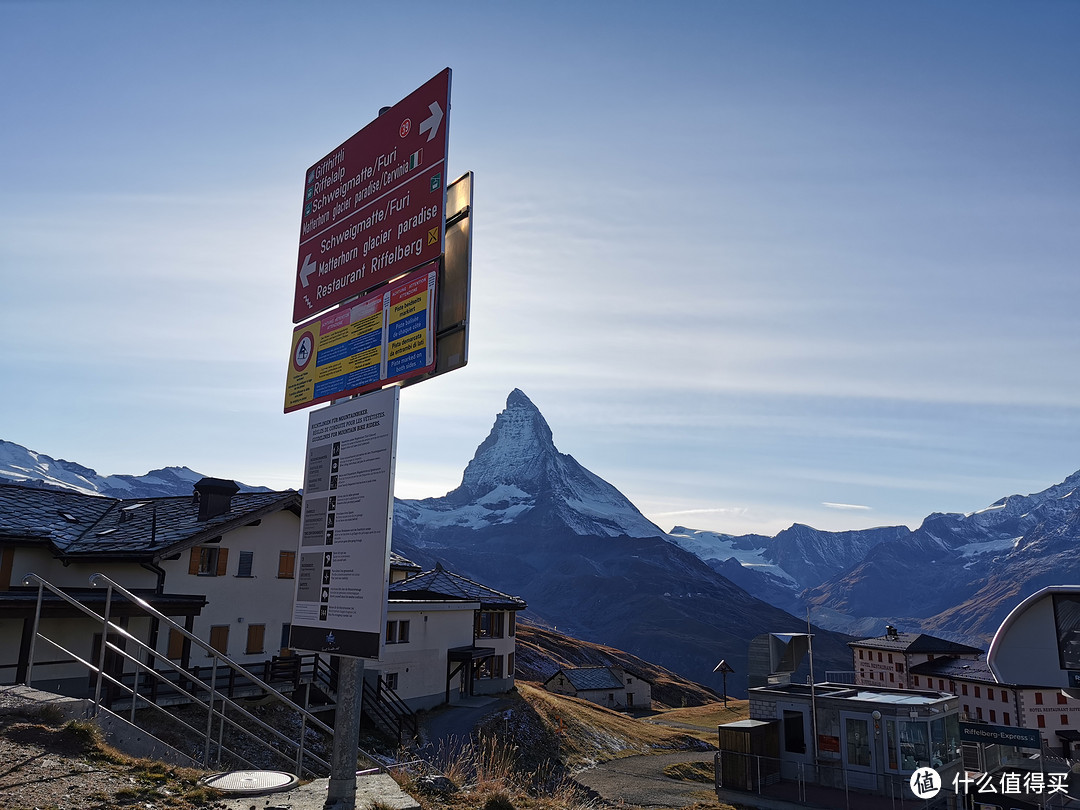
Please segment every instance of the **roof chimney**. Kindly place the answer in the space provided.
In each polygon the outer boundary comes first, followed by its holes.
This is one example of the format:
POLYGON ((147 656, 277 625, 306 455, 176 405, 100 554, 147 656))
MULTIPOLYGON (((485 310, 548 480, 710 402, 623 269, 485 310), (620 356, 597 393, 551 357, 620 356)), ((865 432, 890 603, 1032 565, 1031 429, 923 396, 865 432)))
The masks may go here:
POLYGON ((886 625, 886 636, 889 638, 898 638, 898 631, 894 626, 890 625, 886 625))
POLYGON ((240 490, 235 481, 223 479, 204 477, 194 485, 194 491, 198 498, 199 509, 197 521, 204 522, 223 514, 230 512, 232 496, 240 490))

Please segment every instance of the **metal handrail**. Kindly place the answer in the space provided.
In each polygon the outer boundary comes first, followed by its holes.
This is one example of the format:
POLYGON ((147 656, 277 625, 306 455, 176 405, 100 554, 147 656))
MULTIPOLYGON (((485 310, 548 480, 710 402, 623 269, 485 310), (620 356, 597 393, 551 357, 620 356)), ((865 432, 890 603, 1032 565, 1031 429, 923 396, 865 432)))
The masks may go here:
MULTIPOLYGON (((273 687, 154 608, 146 601, 101 573, 96 573, 88 579, 91 586, 104 585, 108 587, 105 617, 83 604, 34 573, 28 573, 23 579, 24 584, 38 583, 38 594, 25 683, 31 684, 36 641, 39 637, 98 675, 95 690, 94 713, 100 711, 100 691, 104 679, 132 695, 132 716, 139 695, 136 689, 132 689, 104 671, 105 651, 110 650, 136 665, 136 688, 140 669, 148 671, 195 703, 209 710, 204 747, 204 767, 208 764, 214 716, 220 718, 219 729, 222 734, 226 722, 276 754, 289 758, 286 754, 226 716, 224 708, 229 707, 296 749, 296 775, 302 775, 305 752, 304 740, 308 723, 333 736, 333 728, 279 692, 273 687), (147 614, 180 634, 206 652, 214 661, 210 684, 177 665, 109 619, 113 591, 123 596, 147 614), (93 619, 102 623, 104 628, 98 666, 84 660, 39 632, 43 593, 45 589, 93 619), (301 720, 300 741, 294 741, 268 725, 216 689, 218 661, 300 714, 301 720), (208 703, 169 680, 156 670, 109 640, 110 632, 119 635, 181 676, 209 692, 208 703), (220 711, 214 707, 219 700, 221 705, 220 711)), ((308 750, 306 756, 328 771, 330 765, 308 750)), ((357 749, 360 754, 375 764, 379 761, 362 749, 357 749)), ((191 726, 170 713, 164 712, 187 728, 195 731, 191 726)), ((161 711, 165 710, 148 699, 142 698, 161 711)), ((220 762, 222 747, 219 738, 218 757, 220 762)), ((237 753, 229 752, 243 761, 237 753)))

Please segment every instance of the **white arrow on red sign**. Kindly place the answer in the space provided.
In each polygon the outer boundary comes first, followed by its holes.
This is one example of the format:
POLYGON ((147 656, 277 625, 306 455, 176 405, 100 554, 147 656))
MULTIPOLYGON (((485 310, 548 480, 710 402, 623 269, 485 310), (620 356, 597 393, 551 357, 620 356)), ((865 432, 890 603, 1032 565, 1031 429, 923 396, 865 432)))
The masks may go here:
POLYGON ((421 123, 420 128, 420 135, 429 130, 427 141, 429 142, 435 138, 440 124, 443 118, 443 112, 440 106, 437 102, 432 102, 429 106, 430 116, 421 123))

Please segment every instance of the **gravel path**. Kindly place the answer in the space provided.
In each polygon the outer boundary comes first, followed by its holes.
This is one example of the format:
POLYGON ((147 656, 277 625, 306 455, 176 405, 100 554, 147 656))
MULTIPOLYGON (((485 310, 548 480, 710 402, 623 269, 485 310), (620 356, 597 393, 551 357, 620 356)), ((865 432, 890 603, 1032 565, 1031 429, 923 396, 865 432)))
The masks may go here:
POLYGON ((716 794, 711 784, 670 779, 663 774, 664 767, 672 764, 691 762, 713 762, 715 751, 701 752, 687 751, 678 753, 632 756, 609 761, 575 774, 575 780, 599 794, 606 800, 646 808, 674 808, 685 807, 701 801, 716 800, 716 794))

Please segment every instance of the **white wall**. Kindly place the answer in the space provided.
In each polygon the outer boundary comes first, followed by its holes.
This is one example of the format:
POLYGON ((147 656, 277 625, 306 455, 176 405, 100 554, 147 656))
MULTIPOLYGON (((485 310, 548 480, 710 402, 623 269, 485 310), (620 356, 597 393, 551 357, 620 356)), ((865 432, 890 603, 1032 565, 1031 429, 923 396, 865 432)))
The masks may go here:
MULTIPOLYGON (((479 603, 447 602, 389 602, 388 621, 410 621, 410 634, 408 643, 385 644, 380 662, 366 665, 366 669, 376 671, 383 676, 393 673, 397 675, 398 684, 396 693, 414 709, 431 707, 442 703, 445 698, 448 648, 472 645, 474 611, 479 608, 479 603)), ((460 674, 453 679, 451 687, 451 700, 456 699, 460 684, 460 674)))

